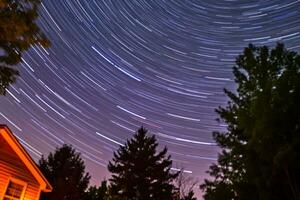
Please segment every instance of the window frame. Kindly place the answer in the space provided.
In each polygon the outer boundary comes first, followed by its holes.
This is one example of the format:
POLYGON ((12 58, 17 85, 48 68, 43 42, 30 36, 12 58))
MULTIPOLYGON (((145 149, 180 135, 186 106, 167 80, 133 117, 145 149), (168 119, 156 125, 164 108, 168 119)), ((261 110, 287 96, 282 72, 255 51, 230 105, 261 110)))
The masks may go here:
POLYGON ((6 197, 8 198, 12 198, 14 200, 23 200, 24 198, 25 192, 27 188, 27 184, 28 185, 26 182, 19 179, 13 177, 9 177, 7 182, 5 188, 3 195, 4 196, 0 199, 2 200, 6 197), (21 198, 17 198, 9 196, 6 195, 6 192, 8 188, 10 182, 20 185, 24 186, 23 187, 20 197, 21 198))

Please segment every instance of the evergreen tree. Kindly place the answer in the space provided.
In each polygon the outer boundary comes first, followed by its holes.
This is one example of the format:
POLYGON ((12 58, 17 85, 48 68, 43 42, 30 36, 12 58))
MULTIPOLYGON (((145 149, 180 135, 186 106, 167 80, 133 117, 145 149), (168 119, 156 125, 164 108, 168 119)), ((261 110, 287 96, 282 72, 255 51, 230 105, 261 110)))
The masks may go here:
POLYGON ((209 172, 213 179, 207 180, 200 186, 205 193, 203 197, 207 200, 221 199, 225 200, 239 199, 244 200, 261 199, 265 200, 300 199, 300 108, 299 104, 300 100, 300 57, 297 53, 286 50, 282 44, 278 44, 275 49, 271 50, 264 46, 258 48, 252 45, 245 49, 243 54, 237 58, 236 65, 233 69, 235 80, 238 86, 236 92, 225 91, 230 100, 227 107, 216 109, 222 119, 228 124, 227 132, 223 133, 217 132, 213 134, 216 141, 222 150, 218 158, 218 163, 211 166, 209 172))
POLYGON ((35 21, 38 17, 38 7, 42 0, 0 0, 0 95, 4 95, 6 89, 11 83, 15 82, 16 77, 20 73, 11 66, 18 64, 21 60, 22 53, 27 50, 31 46, 37 44, 42 45, 45 47, 49 46, 49 42, 41 31, 39 27, 35 21))
POLYGON ((88 191, 86 191, 85 198, 85 200, 108 200, 108 190, 107 181, 105 180, 103 181, 102 181, 100 186, 99 187, 95 186, 93 186, 89 187, 88 191))
POLYGON ((112 199, 119 200, 170 200, 172 199, 175 188, 172 182, 178 175, 178 173, 172 173, 171 170, 172 161, 170 156, 167 156, 167 150, 166 146, 161 152, 157 152, 157 148, 158 144, 154 135, 152 136, 147 136, 147 130, 141 127, 132 138, 126 142, 125 146, 121 146, 117 152, 114 155, 112 162, 109 162, 108 169, 112 174, 112 178, 110 179, 111 187, 111 193, 112 199))
POLYGON ((81 158, 79 153, 76 153, 72 147, 64 144, 61 148, 57 149, 54 153, 50 153, 47 159, 42 158, 39 162, 39 166, 41 171, 53 187, 53 191, 49 193, 41 193, 41 200, 80 200, 84 199, 86 190, 88 186, 90 178, 89 174, 85 172, 85 167, 84 162, 81 158))

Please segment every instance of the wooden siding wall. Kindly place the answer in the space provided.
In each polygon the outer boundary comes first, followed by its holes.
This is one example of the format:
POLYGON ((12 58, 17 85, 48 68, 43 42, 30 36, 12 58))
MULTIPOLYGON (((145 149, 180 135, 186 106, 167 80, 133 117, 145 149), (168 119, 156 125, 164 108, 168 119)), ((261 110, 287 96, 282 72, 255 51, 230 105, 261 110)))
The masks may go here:
POLYGON ((39 197, 39 193, 40 189, 39 183, 38 183, 30 172, 19 158, 14 152, 11 148, 2 137, 0 134, 0 200, 2 200, 3 196, 5 192, 8 181, 10 177, 18 179, 27 183, 26 192, 25 190, 24 200, 37 200, 39 197))

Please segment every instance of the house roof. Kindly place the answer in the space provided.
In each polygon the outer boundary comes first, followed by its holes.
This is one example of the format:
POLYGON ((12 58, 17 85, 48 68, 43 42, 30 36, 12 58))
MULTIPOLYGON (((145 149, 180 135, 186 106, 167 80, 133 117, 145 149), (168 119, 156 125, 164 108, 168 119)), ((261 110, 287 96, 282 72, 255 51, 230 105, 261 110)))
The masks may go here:
POLYGON ((35 178, 40 185, 40 189, 44 192, 50 192, 52 191, 52 187, 44 176, 39 169, 36 164, 31 157, 19 142, 8 127, 8 126, 0 124, 0 134, 10 146, 17 155, 22 161, 35 178))

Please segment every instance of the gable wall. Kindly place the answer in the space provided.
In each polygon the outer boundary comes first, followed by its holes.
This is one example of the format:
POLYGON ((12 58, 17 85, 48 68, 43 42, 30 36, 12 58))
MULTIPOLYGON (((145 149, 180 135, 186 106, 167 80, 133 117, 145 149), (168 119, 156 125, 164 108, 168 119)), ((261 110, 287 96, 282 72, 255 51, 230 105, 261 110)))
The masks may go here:
POLYGON ((20 159, 15 153, 12 149, 2 137, 0 134, 0 200, 2 200, 3 196, 5 192, 8 181, 10 177, 18 179, 27 183, 27 186, 24 197, 24 200, 37 200, 39 197, 39 193, 40 189, 39 188, 39 184, 31 173, 20 159))

